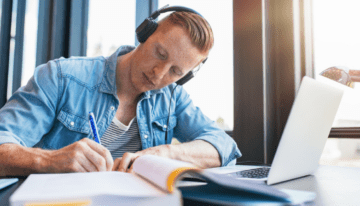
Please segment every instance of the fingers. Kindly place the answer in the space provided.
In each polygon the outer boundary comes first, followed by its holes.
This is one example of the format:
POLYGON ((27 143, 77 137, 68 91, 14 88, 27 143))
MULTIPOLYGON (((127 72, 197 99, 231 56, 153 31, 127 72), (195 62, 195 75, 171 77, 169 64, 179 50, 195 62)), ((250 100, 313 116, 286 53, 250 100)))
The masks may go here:
POLYGON ((92 171, 107 171, 106 162, 105 158, 104 158, 99 154, 97 152, 91 151, 90 147, 89 150, 92 152, 84 152, 84 156, 86 157, 88 161, 84 161, 84 167, 86 164, 87 168, 89 168, 91 164, 94 169, 95 167, 95 170, 89 170, 92 171))
POLYGON ((127 171, 129 167, 132 163, 133 162, 135 157, 134 153, 125 152, 120 162, 118 169, 118 171, 124 172, 128 172, 127 171))
POLYGON ((117 170, 120 164, 122 158, 117 158, 114 160, 114 164, 112 170, 113 171, 119 171, 117 170))
MULTIPOLYGON (((66 172, 64 173, 79 172, 88 172, 92 170, 91 167, 96 171, 96 168, 92 164, 86 165, 83 164, 83 162, 87 162, 80 159, 85 159, 86 161, 86 157, 78 158, 80 157, 73 156, 73 159, 66 161, 64 161, 60 162, 55 159, 54 164, 54 168, 46 172, 55 173, 61 173, 66 172), (88 166, 91 165, 93 166, 88 166)), ((71 157, 73 155, 70 155, 70 159, 71 157)))
POLYGON ((48 151, 44 156, 43 160, 44 164, 44 172, 83 172, 106 171, 110 171, 113 167, 113 161, 112 157, 110 153, 106 148, 87 138, 83 139, 65 147, 58 150, 48 151))
MULTIPOLYGON (((89 170, 85 168, 77 162, 74 166, 76 172, 89 172, 89 170)), ((93 167, 95 168, 94 165, 93 167)))
POLYGON ((76 158, 76 162, 75 160, 72 167, 76 170, 75 171, 83 172, 87 172, 100 171, 95 165, 97 165, 92 162, 89 162, 89 158, 85 156, 87 153, 84 154, 83 152, 78 152, 75 158, 76 158))
POLYGON ((130 173, 134 173, 133 170, 133 165, 135 164, 132 164, 130 168, 129 168, 127 172, 130 173))
POLYGON ((94 141, 87 138, 83 138, 80 142, 84 142, 89 146, 92 151, 96 151, 94 152, 89 152, 85 153, 87 158, 97 167, 98 171, 111 171, 113 167, 114 162, 110 152, 103 146, 99 144, 94 141))
POLYGON ((131 171, 130 170, 129 168, 139 155, 135 153, 133 153, 126 152, 123 156, 119 161, 118 164, 120 165, 116 168, 115 169, 116 171, 127 172, 131 171))
POLYGON ((79 165, 88 172, 101 171, 106 171, 106 166, 105 159, 90 147, 86 141, 78 141, 69 146, 62 149, 59 152, 64 154, 67 159, 69 159, 69 164, 67 165, 69 172, 79 172, 78 169, 79 169, 78 165, 79 165))

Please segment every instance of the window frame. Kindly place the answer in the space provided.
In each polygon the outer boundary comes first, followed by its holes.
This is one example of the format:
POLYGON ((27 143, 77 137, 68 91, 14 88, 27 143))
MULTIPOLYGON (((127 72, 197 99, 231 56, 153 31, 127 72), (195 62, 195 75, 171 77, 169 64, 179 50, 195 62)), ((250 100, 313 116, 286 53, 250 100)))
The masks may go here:
MULTIPOLYGON (((306 72, 305 59, 303 59, 295 64, 296 57, 305 58, 305 55, 301 55, 301 50, 305 46, 299 46, 295 48, 295 41, 299 45, 303 45, 305 35, 295 35, 294 8, 292 1, 282 0, 245 0, 239 1, 233 0, 234 12, 234 115, 235 115, 233 137, 243 154, 241 161, 251 161, 262 162, 265 164, 271 164, 292 106, 300 81, 306 72)), ((298 29, 303 32, 303 27, 298 29)))
POLYGON ((329 138, 348 138, 359 139, 360 137, 360 127, 333 127, 331 130, 330 135, 329 133, 329 138))
POLYGON ((11 0, 3 0, 2 3, 1 23, 0 44, 1 51, 0 56, 0 73, 2 74, 0 84, 0 108, 6 103, 7 99, 8 76, 9 74, 9 55, 10 51, 11 31, 12 11, 13 1, 11 0))

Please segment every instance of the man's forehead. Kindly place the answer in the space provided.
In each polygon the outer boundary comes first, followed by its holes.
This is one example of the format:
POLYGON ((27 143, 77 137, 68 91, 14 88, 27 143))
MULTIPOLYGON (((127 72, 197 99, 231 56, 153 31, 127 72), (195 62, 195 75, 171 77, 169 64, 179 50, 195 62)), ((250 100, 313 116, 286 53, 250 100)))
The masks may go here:
POLYGON ((159 48, 162 52, 166 53, 169 59, 176 63, 176 64, 180 69, 184 70, 192 69, 200 63, 204 57, 205 56, 200 55, 196 50, 184 49, 180 49, 183 47, 177 47, 173 45, 159 43, 154 45, 159 48))
POLYGON ((180 65, 186 69, 190 68, 191 69, 198 65, 206 56, 206 54, 200 52, 198 48, 194 45, 192 43, 189 35, 185 29, 179 26, 174 26, 168 27, 167 31, 161 30, 154 36, 156 36, 154 44, 156 46, 160 49, 164 49, 168 54, 170 58, 174 58, 187 65, 180 65))

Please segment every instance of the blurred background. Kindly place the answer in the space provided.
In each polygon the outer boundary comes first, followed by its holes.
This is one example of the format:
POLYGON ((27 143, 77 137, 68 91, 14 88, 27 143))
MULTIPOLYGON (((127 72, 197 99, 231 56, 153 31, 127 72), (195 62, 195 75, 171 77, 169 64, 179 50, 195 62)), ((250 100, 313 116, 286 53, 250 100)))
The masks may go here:
MULTIPOLYGON (((360 20, 360 13, 355 10, 360 7, 360 1, 354 0, 346 0, 342 1, 332 0, 327 1, 313 0, 313 23, 314 45, 314 66, 316 78, 321 79, 320 73, 329 68, 336 67, 342 70, 341 78, 329 75, 328 77, 339 83, 346 84, 344 80, 349 77, 343 73, 352 74, 353 80, 349 79, 352 89, 346 89, 345 93, 333 125, 333 127, 351 129, 360 127, 360 84, 359 80, 353 77, 359 77, 360 63, 359 59, 360 55, 360 27, 356 26, 360 20)), ((360 139, 346 138, 331 138, 328 141, 321 160, 323 164, 332 164, 339 165, 356 166, 360 167, 360 139)), ((331 71, 328 71, 327 74, 336 73, 336 68, 331 71)), ((337 85, 337 83, 332 84, 337 85)))
MULTIPOLYGON (((238 34, 245 36, 257 35, 262 42, 260 48, 264 56, 259 55, 264 75, 266 71, 266 61, 267 41, 267 26, 274 21, 271 16, 272 6, 285 7, 284 18, 292 23, 287 29, 290 35, 293 54, 293 67, 284 68, 295 71, 300 61, 296 53, 296 49, 304 50, 303 56, 310 55, 307 66, 302 74, 324 81, 331 79, 331 84, 347 88, 321 159, 320 164, 360 167, 360 83, 355 79, 360 68, 359 62, 360 50, 360 29, 359 25, 360 15, 357 11, 360 6, 360 0, 319 0, 269 1, 244 1, 248 4, 230 0, 209 0, 205 1, 183 0, 40 0, 0 0, 1 36, 1 55, 2 105, 21 86, 25 85, 37 66, 55 58, 75 56, 110 56, 120 45, 136 45, 135 29, 150 13, 167 4, 190 7, 203 15, 211 25, 215 36, 215 44, 206 63, 197 74, 196 78, 184 86, 197 106, 223 129, 233 136, 239 145, 250 148, 255 138, 252 133, 247 136, 234 134, 240 126, 236 121, 253 121, 243 114, 248 113, 252 116, 264 111, 255 111, 244 109, 238 112, 240 106, 235 99, 241 96, 243 102, 247 94, 242 94, 257 85, 261 85, 257 93, 261 93, 266 81, 256 81, 241 87, 242 96, 236 88, 240 81, 234 71, 256 71, 258 68, 246 67, 233 60, 244 59, 234 51, 243 49, 236 43, 238 34), (236 8, 239 3, 244 9, 253 10, 260 9, 258 16, 248 16, 249 19, 259 18, 260 25, 257 31, 246 30, 246 25, 238 25, 236 22, 241 16, 236 8), (298 44, 296 40, 302 36, 308 43, 298 44)), ((264 149, 259 158, 269 163, 268 157, 264 153, 272 152, 268 149, 264 149)), ((294 75, 294 95, 301 77, 294 75)), ((258 42, 248 41, 250 47, 255 46, 258 42)), ((252 130, 266 130, 262 126, 252 130)), ((241 130, 250 131, 247 127, 241 127, 241 130)), ((254 147, 262 151, 262 145, 254 147)), ((266 100, 260 108, 266 107, 266 100)), ((257 28, 254 22, 250 27, 257 28)), ((270 143, 260 142, 266 146, 270 143)), ((281 120, 283 125, 286 120, 281 120)), ((160 19, 166 15, 160 15, 160 19)))

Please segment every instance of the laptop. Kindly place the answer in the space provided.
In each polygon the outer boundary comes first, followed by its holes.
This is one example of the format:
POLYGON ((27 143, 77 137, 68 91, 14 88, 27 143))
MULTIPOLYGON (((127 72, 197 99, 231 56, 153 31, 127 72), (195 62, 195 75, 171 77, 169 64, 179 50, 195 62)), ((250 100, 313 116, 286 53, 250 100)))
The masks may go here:
MULTIPOLYGON (((304 77, 297 95, 294 102, 272 163, 271 167, 260 167, 258 166, 253 169, 239 171, 241 167, 249 168, 249 166, 235 166, 229 171, 224 168, 222 173, 226 171, 225 175, 231 176, 237 178, 249 180, 265 181, 269 185, 309 175, 315 172, 318 166, 320 158, 333 123, 344 92, 344 88, 335 87, 326 83, 320 82, 308 77, 304 77)), ((221 168, 208 169, 210 172, 221 173, 221 168)))

